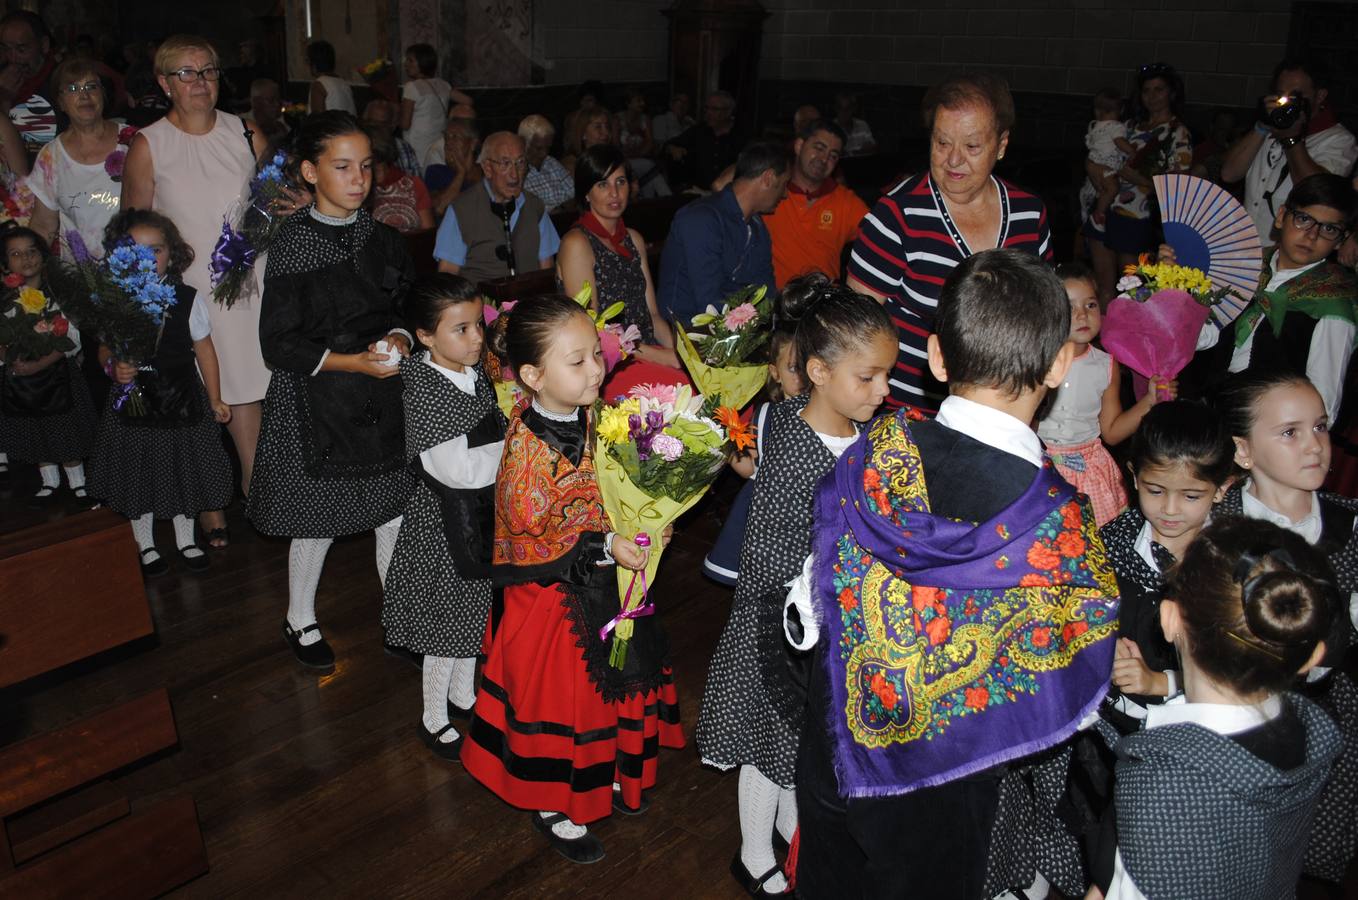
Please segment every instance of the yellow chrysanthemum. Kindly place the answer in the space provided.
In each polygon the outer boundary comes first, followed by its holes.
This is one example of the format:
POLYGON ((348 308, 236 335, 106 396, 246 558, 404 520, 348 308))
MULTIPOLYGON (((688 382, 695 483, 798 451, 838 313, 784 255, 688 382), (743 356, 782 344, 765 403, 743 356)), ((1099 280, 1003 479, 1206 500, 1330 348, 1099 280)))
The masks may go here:
POLYGON ((598 430, 599 437, 610 443, 620 443, 626 441, 628 434, 628 414, 615 407, 604 408, 601 415, 598 430))
POLYGON ((48 300, 42 291, 27 286, 19 293, 18 302, 25 312, 34 315, 41 313, 47 306, 48 300))

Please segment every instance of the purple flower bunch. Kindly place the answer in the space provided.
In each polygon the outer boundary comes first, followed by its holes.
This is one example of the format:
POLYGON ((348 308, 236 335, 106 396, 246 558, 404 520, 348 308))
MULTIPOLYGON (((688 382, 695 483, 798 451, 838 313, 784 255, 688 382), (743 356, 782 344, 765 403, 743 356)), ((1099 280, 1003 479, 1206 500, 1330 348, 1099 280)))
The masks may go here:
POLYGON ((664 437, 663 432, 665 421, 663 413, 657 410, 650 410, 643 415, 634 413, 628 416, 629 433, 628 438, 635 443, 638 459, 645 462, 653 452, 660 452, 655 446, 657 438, 664 437))

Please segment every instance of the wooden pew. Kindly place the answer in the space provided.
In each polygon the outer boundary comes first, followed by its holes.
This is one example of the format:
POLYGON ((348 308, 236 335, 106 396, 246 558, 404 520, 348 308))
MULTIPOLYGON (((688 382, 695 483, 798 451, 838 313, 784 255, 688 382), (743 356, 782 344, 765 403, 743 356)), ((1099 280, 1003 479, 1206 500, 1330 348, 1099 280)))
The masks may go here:
MULTIPOLYGON (((504 302, 542 294, 555 292, 557 288, 555 268, 530 271, 511 278, 480 282, 479 287, 486 296, 498 304, 504 302)), ((648 242, 647 258, 653 280, 658 278, 663 241, 648 242)))
MULTIPOLYGON (((0 897, 154 897, 207 872, 207 859, 192 799, 181 795, 146 810, 133 804, 108 778, 127 766, 175 746, 178 740, 167 691, 163 687, 54 730, 0 748, 0 897)), ((152 634, 153 626, 141 578, 138 553, 127 520, 108 510, 93 510, 5 536, 0 553, 0 687, 9 686, 152 634)))

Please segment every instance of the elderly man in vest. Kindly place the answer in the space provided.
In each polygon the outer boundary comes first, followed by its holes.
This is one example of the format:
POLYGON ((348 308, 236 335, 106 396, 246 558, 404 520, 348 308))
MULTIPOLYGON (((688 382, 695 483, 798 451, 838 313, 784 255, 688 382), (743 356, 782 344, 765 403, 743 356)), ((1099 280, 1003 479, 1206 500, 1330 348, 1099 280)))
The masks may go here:
POLYGON ((510 132, 496 132, 485 140, 478 160, 485 178, 481 185, 468 187, 450 205, 439 228, 434 253, 440 271, 460 274, 475 283, 501 279, 536 269, 552 268, 560 240, 540 198, 522 190, 528 165, 523 139, 510 132))

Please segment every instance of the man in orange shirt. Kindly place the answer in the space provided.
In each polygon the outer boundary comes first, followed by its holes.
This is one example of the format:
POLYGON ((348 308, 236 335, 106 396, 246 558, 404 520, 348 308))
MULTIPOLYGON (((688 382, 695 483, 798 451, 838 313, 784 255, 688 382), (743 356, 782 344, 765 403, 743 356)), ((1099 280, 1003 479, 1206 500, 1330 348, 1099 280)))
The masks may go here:
POLYGON ((856 239, 859 223, 869 210, 861 199, 833 177, 846 139, 842 129, 830 119, 817 119, 804 126, 794 144, 794 162, 786 196, 764 220, 770 234, 776 286, 781 288, 789 279, 813 270, 820 270, 838 282, 841 276, 841 258, 844 247, 856 239))

